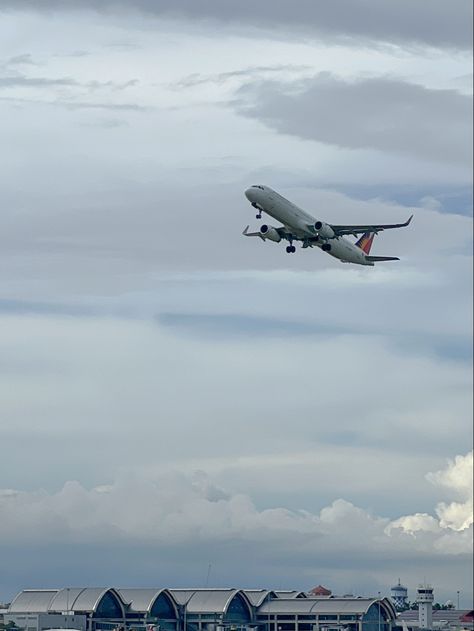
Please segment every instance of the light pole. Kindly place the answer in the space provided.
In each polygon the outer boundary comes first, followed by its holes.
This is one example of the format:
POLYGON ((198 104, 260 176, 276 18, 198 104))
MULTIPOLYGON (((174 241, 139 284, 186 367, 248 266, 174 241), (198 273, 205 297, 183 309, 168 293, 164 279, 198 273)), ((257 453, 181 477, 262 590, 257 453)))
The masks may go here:
POLYGON ((378 609, 378 631, 380 631, 380 599, 381 593, 379 590, 378 595, 378 601, 377 605, 378 609))
POLYGON ((457 610, 461 609, 460 608, 460 590, 457 590, 457 610))

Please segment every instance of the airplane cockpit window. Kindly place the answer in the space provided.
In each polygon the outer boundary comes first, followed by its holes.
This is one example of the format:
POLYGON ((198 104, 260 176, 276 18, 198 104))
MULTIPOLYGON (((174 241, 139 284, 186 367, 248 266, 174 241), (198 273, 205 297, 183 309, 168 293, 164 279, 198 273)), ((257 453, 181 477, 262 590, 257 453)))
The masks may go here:
POLYGON ((260 185, 252 185, 252 188, 256 188, 262 190, 263 192, 264 188, 264 187, 260 185))

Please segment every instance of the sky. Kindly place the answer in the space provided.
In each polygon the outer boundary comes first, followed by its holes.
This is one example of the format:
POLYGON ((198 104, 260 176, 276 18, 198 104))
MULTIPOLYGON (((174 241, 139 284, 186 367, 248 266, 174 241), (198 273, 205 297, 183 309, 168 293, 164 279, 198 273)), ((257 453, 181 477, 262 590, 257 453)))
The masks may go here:
POLYGON ((20 588, 82 585, 180 587, 204 585, 210 564, 210 586, 308 589, 321 583, 337 594, 386 594, 399 577, 413 599, 419 582, 432 582, 439 603, 460 595, 461 606, 472 606, 472 3, 468 0, 335 0, 324 2, 181 0, 3 0, 0 9, 0 491, 0 601, 9 601, 20 588), (372 253, 400 257, 401 261, 364 269, 343 264, 315 249, 288 256, 281 245, 241 237, 246 224, 259 225, 242 191, 253 183, 267 184, 326 223, 399 222, 414 214, 410 228, 377 235, 372 253))

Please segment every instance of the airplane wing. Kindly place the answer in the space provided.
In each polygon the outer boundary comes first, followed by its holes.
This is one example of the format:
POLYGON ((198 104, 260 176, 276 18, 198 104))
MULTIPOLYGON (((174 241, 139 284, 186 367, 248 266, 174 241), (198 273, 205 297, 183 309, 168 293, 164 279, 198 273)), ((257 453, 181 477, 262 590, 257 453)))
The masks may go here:
POLYGON ((330 225, 338 237, 339 236, 349 234, 351 234, 355 236, 366 232, 377 233, 384 230, 405 227, 409 225, 414 215, 411 215, 407 221, 403 223, 393 224, 378 224, 356 225, 330 225))
MULTIPOLYGON (((285 238, 291 237, 296 239, 296 236, 295 236, 283 226, 277 227, 272 226, 278 233, 282 239, 287 239, 285 238)), ((265 239, 260 231, 254 232, 248 232, 249 226, 247 225, 242 234, 249 237, 260 237, 263 241, 265 239)))
POLYGON ((255 232, 249 232, 249 226, 248 224, 242 233, 244 236, 253 237, 260 237, 263 241, 264 239, 262 235, 259 231, 255 232))

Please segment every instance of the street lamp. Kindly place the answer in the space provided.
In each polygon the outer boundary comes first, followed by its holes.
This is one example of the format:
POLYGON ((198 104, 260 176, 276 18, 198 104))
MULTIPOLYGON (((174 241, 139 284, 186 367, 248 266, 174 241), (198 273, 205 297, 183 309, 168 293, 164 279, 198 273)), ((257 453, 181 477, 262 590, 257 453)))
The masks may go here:
POLYGON ((378 609, 378 631, 380 631, 380 601, 381 593, 379 590, 378 595, 378 601, 377 605, 378 609))

